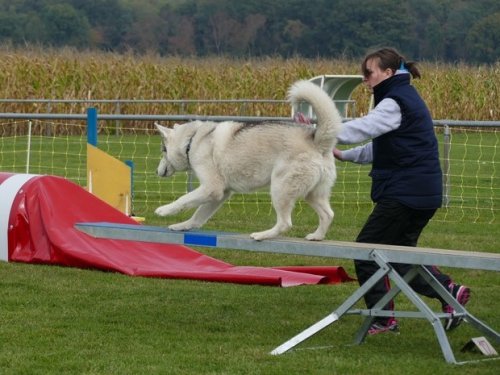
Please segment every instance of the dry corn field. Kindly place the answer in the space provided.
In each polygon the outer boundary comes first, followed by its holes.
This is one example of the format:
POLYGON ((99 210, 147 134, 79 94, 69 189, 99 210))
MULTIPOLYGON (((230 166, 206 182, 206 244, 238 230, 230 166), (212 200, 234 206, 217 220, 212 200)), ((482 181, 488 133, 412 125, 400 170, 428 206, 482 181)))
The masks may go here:
MULTIPOLYGON (((294 80, 305 79, 324 74, 359 74, 359 61, 321 59, 309 60, 297 58, 267 58, 242 60, 220 57, 199 59, 193 58, 162 57, 151 55, 141 56, 67 50, 44 50, 32 48, 23 50, 0 49, 0 99, 55 99, 59 100, 132 99, 160 100, 169 99, 284 99, 287 89, 294 80)), ((500 120, 500 62, 490 66, 470 66, 463 64, 451 64, 422 62, 419 66, 424 78, 413 82, 429 105, 435 119, 474 120, 500 120)), ((0 112, 39 113, 84 113, 87 104, 3 103, 0 112)), ((119 112, 126 114, 163 114, 180 112, 178 107, 150 103, 137 105, 123 104, 119 112)), ((204 105, 192 104, 183 112, 210 115, 238 115, 240 110, 233 105, 204 105)), ((268 116, 289 116, 289 107, 256 103, 250 114, 268 116)), ((359 86, 352 95, 357 104, 357 115, 361 115, 367 111, 370 95, 365 87, 359 86)), ((99 113, 116 113, 116 108, 111 104, 99 104, 99 113)))

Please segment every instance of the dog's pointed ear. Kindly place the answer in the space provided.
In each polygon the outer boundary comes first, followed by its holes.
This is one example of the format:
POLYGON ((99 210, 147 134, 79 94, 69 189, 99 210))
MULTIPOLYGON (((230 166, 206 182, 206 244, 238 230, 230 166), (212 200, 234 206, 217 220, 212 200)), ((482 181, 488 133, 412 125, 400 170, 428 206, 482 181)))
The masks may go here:
POLYGON ((154 124, 162 136, 163 137, 167 137, 167 135, 170 130, 169 128, 163 126, 156 122, 154 124))
POLYGON ((161 129, 164 127, 157 122, 154 122, 154 124, 157 129, 157 130, 161 132, 161 129))

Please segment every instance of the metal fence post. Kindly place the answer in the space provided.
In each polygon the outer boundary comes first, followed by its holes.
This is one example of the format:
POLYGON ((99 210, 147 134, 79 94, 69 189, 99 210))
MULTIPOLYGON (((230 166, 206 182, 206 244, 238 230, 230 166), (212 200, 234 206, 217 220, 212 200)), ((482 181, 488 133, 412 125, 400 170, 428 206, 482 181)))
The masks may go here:
POLYGON ((87 109, 87 139, 88 143, 94 146, 97 146, 97 109, 92 107, 87 109))
POLYGON ((443 203, 442 201, 444 207, 448 207, 450 202, 450 191, 451 187, 450 178, 450 161, 451 139, 451 131, 449 126, 445 124, 444 127, 443 146, 443 150, 444 154, 442 158, 443 160, 443 203))

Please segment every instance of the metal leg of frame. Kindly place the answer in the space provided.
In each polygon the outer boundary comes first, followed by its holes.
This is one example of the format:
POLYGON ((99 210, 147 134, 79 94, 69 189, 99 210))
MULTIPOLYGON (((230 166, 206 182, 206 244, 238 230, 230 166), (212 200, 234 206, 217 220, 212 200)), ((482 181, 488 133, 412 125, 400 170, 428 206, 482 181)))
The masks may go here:
POLYGON ((375 285, 380 280, 390 271, 388 267, 381 268, 373 275, 335 311, 284 343, 276 348, 270 353, 273 355, 279 355, 289 350, 300 343, 304 341, 326 327, 336 321, 345 313, 375 285))
MULTIPOLYGON (((396 316, 397 313, 381 309, 401 292, 401 289, 396 285, 391 288, 371 309, 358 311, 362 315, 367 315, 367 317, 360 328, 357 332, 354 339, 353 344, 361 344, 364 340, 375 316, 396 316)), ((391 275, 396 272, 392 267, 392 266, 381 259, 378 259, 379 266, 389 267, 388 277, 392 279, 391 275)), ((418 273, 413 267, 404 277, 405 282, 409 283, 418 273)), ((378 257, 373 257, 376 262, 378 257)))
POLYGON ((446 288, 443 287, 428 270, 424 267, 419 267, 418 272, 434 289, 448 304, 452 306, 455 311, 455 316, 462 315, 465 321, 472 325, 475 328, 492 339, 497 343, 500 343, 500 334, 482 322, 466 310, 465 307, 456 301, 446 288))
POLYGON ((445 359, 449 363, 458 364, 452 350, 440 318, 447 314, 436 314, 429 307, 409 285, 412 280, 418 275, 422 276, 439 295, 456 310, 456 315, 462 315, 466 321, 485 334, 493 338, 496 342, 500 342, 500 335, 492 329, 470 314, 451 295, 423 265, 414 265, 408 273, 403 277, 396 271, 382 254, 375 250, 370 255, 381 268, 361 286, 339 307, 332 313, 276 348, 270 353, 277 356, 291 349, 341 318, 345 314, 358 314, 367 316, 355 336, 354 343, 359 344, 363 341, 375 316, 425 318, 431 323, 445 359), (396 284, 370 309, 362 310, 350 310, 372 287, 386 275, 396 284), (404 312, 383 310, 384 306, 401 292, 416 306, 419 312, 404 312))
MULTIPOLYGON (((417 308, 426 319, 430 322, 433 327, 445 359, 449 363, 457 363, 454 356, 443 326, 438 317, 427 305, 409 285, 407 281, 392 268, 388 275, 397 286, 417 308)), ((385 259, 374 250, 373 256, 377 263, 384 263, 385 259)), ((417 273, 414 268, 421 268, 423 266, 415 265, 412 270, 409 279, 413 278, 417 273)), ((376 304, 379 304, 383 299, 376 304)))

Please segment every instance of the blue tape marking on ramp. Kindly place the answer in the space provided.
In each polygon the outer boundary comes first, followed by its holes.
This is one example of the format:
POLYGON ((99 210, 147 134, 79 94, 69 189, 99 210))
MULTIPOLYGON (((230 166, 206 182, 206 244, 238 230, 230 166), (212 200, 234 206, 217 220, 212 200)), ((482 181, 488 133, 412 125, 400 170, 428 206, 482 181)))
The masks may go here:
POLYGON ((198 233, 194 234, 186 233, 184 235, 184 244, 188 245, 192 245, 209 246, 216 247, 217 245, 217 237, 213 235, 207 235, 198 233))

